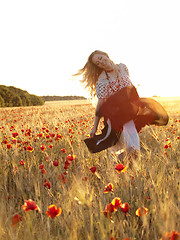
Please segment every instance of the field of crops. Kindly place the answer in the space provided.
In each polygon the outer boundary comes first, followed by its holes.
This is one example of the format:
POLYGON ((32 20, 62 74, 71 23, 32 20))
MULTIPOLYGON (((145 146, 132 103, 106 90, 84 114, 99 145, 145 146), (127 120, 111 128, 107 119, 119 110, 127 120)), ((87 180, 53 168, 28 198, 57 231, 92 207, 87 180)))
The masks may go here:
MULTIPOLYGON (((83 141, 88 135, 94 122, 94 107, 85 101, 73 102, 49 102, 39 107, 1 108, 0 113, 0 197, 0 240, 7 240, 89 240, 135 240, 171 240, 180 239, 180 124, 180 98, 158 99, 168 111, 170 118, 168 125, 162 127, 152 126, 144 127, 139 134, 141 146, 141 150, 137 158, 124 158, 121 163, 116 155, 107 150, 92 155, 86 147, 83 141)), ((103 125, 103 118, 99 128, 99 133, 103 125)))

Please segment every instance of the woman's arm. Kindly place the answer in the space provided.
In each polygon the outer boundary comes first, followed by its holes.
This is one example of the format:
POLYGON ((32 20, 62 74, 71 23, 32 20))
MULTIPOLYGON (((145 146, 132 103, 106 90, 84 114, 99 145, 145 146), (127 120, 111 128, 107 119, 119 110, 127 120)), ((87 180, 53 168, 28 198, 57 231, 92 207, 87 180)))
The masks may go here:
POLYGON ((93 128, 90 133, 90 136, 91 138, 94 137, 94 136, 96 132, 98 127, 99 121, 101 117, 100 113, 100 109, 104 101, 104 99, 98 99, 98 102, 96 107, 95 116, 93 128))

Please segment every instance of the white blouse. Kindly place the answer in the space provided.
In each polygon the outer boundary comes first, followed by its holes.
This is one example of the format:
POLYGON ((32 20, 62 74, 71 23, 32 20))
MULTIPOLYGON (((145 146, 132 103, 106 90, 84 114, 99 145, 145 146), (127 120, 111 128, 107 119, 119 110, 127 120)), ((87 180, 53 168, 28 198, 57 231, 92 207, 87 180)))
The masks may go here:
POLYGON ((119 79, 116 74, 115 71, 109 72, 107 72, 109 79, 108 79, 106 74, 105 71, 102 72, 99 77, 96 86, 96 92, 97 98, 101 98, 105 99, 112 95, 116 92, 125 87, 132 85, 131 81, 129 77, 129 73, 126 65, 121 63, 117 65, 119 69, 119 79))

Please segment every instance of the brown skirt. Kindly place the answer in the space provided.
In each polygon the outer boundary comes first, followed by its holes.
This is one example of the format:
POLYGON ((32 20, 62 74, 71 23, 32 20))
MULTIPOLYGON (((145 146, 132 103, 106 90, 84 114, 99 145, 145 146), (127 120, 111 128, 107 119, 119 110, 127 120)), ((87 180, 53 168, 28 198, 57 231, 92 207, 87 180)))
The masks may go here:
POLYGON ((136 128, 138 132, 145 126, 154 124, 158 126, 162 126, 167 124, 169 120, 169 117, 166 111, 160 103, 155 100, 151 98, 139 98, 138 94, 134 86, 124 88, 117 93, 110 97, 103 105, 101 109, 101 114, 105 120, 105 126, 100 135, 96 135, 92 138, 88 138, 84 140, 85 144, 86 144, 90 152, 94 153, 99 152, 112 146, 116 144, 119 138, 121 132, 123 128, 123 124, 131 120, 133 120, 135 124, 136 128))

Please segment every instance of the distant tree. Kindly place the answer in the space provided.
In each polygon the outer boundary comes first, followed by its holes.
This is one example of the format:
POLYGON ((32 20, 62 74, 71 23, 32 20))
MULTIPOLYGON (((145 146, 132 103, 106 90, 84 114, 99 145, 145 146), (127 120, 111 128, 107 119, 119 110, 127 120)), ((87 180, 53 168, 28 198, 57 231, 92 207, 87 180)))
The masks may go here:
POLYGON ((0 92, 1 97, 4 99, 5 107, 7 107, 11 106, 11 101, 12 95, 11 91, 9 91, 8 87, 7 87, 3 85, 1 85, 0 92))
POLYGON ((31 104, 30 94, 26 91, 16 88, 12 86, 10 86, 9 89, 17 94, 18 94, 22 101, 22 105, 25 106, 30 106, 31 104))
POLYGON ((13 96, 11 100, 12 106, 16 107, 21 106, 23 106, 22 101, 19 95, 14 95, 16 96, 13 96))
POLYGON ((44 104, 44 100, 40 97, 32 94, 30 96, 32 105, 35 106, 39 105, 43 105, 44 104))
POLYGON ((12 86, 8 87, 3 85, 0 85, 0 107, 5 107, 22 106, 30 106, 43 105, 44 103, 44 99, 38 96, 29 94, 28 92, 12 86))
POLYGON ((82 96, 42 96, 42 98, 46 101, 59 101, 64 100, 62 101, 67 100, 85 100, 86 98, 82 96))
POLYGON ((5 105, 5 103, 3 98, 0 94, 0 107, 4 107, 5 105))

